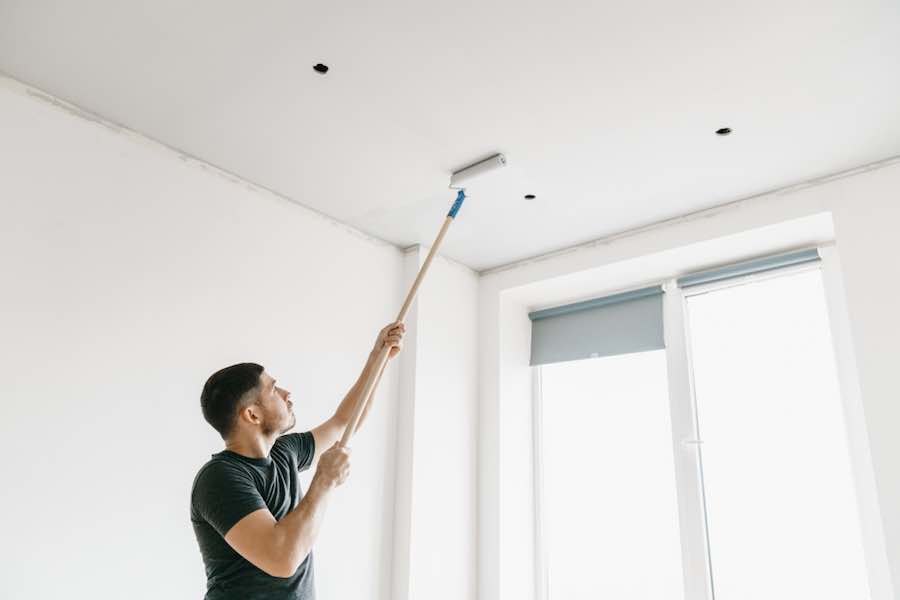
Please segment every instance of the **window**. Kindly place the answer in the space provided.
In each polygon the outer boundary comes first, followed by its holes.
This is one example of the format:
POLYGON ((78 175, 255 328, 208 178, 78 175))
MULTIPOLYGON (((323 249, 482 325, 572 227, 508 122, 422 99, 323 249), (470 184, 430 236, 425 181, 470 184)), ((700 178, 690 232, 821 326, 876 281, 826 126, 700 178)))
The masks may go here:
MULTIPOLYGON (((668 348, 536 365, 536 432, 539 540, 545 586, 538 597, 545 600, 594 599, 684 599, 686 591, 709 600, 796 600, 864 600, 870 598, 858 505, 821 273, 816 252, 802 252, 747 263, 668 283, 664 300, 668 348)), ((592 316, 597 328, 614 321, 618 339, 628 339, 620 318, 592 316)), ((569 326, 553 348, 559 357, 579 330, 569 326)), ((545 332, 556 325, 544 323, 545 332)))
POLYGON ((544 530, 547 546, 549 595, 551 599, 680 599, 682 582, 677 510, 669 412, 665 351, 654 351, 543 365, 540 373, 544 478, 544 530))
POLYGON ((868 598, 865 564, 840 395, 820 271, 816 268, 797 274, 777 277, 688 297, 687 304, 699 430, 703 442, 702 455, 713 585, 717 597, 725 599, 765 598, 771 600, 806 598, 845 600, 868 598))

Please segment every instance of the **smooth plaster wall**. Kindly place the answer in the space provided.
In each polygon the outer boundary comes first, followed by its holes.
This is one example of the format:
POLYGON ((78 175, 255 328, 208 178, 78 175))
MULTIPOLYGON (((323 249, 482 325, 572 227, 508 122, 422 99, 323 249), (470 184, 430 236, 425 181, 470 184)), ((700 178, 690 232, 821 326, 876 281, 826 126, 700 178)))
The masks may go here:
MULTIPOLYGON (((470 269, 439 256, 432 262, 428 275, 408 320, 408 346, 404 351, 404 369, 398 425, 397 503, 395 517, 395 585, 392 600, 412 600, 420 598, 447 600, 475 597, 475 571, 477 403, 478 275, 470 269)), ((406 253, 407 280, 411 282, 426 257, 428 249, 417 246, 406 253)))
MULTIPOLYGON (((8 79, 0 79, 0 270, 3 274, 0 317, 0 382, 0 452, 3 456, 0 492, 0 596, 7 599, 92 598, 201 598, 206 587, 203 567, 189 522, 189 491, 196 469, 223 444, 199 413, 199 392, 207 376, 216 369, 240 361, 260 361, 294 394, 299 429, 310 428, 329 415, 356 378, 379 328, 394 318, 404 277, 401 251, 133 134, 94 120, 8 79)), ((394 498, 394 432, 398 372, 392 369, 384 378, 368 423, 354 439, 353 470, 349 482, 334 494, 315 551, 319 597, 355 599, 389 598, 394 498)))

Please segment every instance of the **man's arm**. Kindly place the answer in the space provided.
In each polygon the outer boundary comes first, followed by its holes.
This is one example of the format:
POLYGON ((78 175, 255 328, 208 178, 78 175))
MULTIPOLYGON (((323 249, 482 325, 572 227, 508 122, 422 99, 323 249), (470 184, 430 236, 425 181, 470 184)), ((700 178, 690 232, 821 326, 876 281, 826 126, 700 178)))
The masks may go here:
POLYGON ((322 455, 317 470, 305 495, 295 508, 280 521, 276 521, 268 509, 263 508, 250 513, 237 522, 225 535, 225 540, 243 557, 268 574, 277 577, 291 577, 308 554, 317 537, 325 512, 330 491, 345 481, 349 473, 349 449, 336 444, 322 455))
MULTIPOLYGON (((374 372, 377 367, 377 356, 384 345, 390 346, 390 358, 396 356, 401 350, 402 337, 405 331, 405 325, 401 322, 393 322, 382 329, 378 335, 365 365, 356 382, 341 402, 333 416, 318 426, 311 430, 315 440, 316 454, 322 449, 329 448, 340 439, 345 429, 349 423, 358 404, 361 400, 362 392, 367 380, 374 372)), ((377 380, 370 399, 365 407, 357 426, 357 430, 365 419, 372 405, 378 384, 377 380)))

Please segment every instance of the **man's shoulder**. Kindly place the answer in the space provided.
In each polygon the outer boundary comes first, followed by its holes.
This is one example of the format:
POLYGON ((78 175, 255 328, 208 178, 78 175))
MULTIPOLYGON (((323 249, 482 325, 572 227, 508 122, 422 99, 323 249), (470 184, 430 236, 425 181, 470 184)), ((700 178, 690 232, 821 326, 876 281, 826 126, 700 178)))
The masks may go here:
POLYGON ((213 456, 198 469, 193 481, 190 494, 190 504, 191 520, 196 521, 202 520, 201 516, 204 512, 204 508, 224 500, 236 490, 254 488, 256 487, 253 475, 246 466, 226 453, 220 453, 213 456))
POLYGON ((303 432, 296 432, 284 434, 278 437, 272 447, 272 450, 286 450, 294 452, 309 444, 313 434, 309 431, 303 432))
POLYGON ((266 506, 262 496, 260 484, 249 466, 245 464, 236 456, 229 456, 230 452, 226 451, 214 456, 200 467, 194 479, 190 496, 190 507, 191 521, 204 532, 208 533, 207 526, 211 526, 222 538, 234 524, 249 513, 266 506))
POLYGON ((214 455, 198 469, 193 481, 191 495, 193 499, 198 489, 212 485, 223 480, 231 480, 237 478, 251 477, 251 475, 246 467, 239 461, 231 457, 226 453, 220 453, 214 455))
POLYGON ((315 440, 311 431, 306 431, 301 433, 295 433, 285 434, 279 437, 273 445, 271 453, 273 456, 280 455, 286 460, 291 463, 294 469, 304 470, 308 467, 314 456, 315 452, 315 440))
POLYGON ((272 446, 272 449, 281 448, 293 445, 295 442, 296 438, 299 434, 295 432, 290 433, 285 433, 278 436, 272 446))

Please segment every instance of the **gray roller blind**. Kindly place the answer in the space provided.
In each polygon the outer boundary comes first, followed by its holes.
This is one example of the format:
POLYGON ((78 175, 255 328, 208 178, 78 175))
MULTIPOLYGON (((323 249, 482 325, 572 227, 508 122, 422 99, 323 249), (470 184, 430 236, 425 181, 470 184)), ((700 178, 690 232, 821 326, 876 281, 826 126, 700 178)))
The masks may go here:
POLYGON ((786 253, 759 258, 707 270, 681 277, 677 281, 680 287, 688 287, 726 280, 816 261, 820 260, 817 249, 811 249, 786 253))
POLYGON ((662 287, 656 286, 529 313, 532 324, 531 365, 537 365, 603 356, 617 355, 664 348, 662 312, 662 287))

